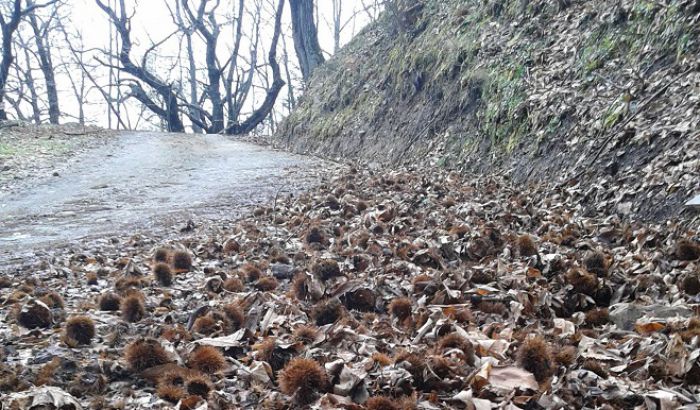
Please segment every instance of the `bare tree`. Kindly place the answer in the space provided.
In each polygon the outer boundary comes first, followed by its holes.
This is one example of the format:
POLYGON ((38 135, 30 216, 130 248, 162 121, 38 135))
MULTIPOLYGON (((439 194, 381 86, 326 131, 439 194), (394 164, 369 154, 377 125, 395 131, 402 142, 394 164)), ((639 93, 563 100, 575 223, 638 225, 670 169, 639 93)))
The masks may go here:
MULTIPOLYGON (((65 74, 71 86, 71 90, 75 98, 78 109, 78 113, 74 116, 65 111, 63 115, 71 116, 78 120, 80 125, 85 125, 86 120, 85 115, 85 105, 87 101, 87 78, 91 75, 86 66, 84 52, 78 50, 84 50, 82 31, 77 31, 71 36, 63 23, 62 19, 57 19, 56 31, 63 36, 64 41, 70 53, 61 63, 65 68, 65 74), (72 43, 77 42, 77 47, 72 43), (69 58, 72 57, 72 62, 69 58)), ((108 109, 112 108, 111 101, 106 100, 108 109)), ((100 89, 102 95, 105 96, 104 91, 100 89)))
POLYGON ((375 21, 378 17, 383 8, 382 5, 383 0, 360 0, 361 5, 363 10, 369 19, 371 21, 375 21))
MULTIPOLYGON (((52 124, 58 124, 60 120, 61 115, 54 69, 51 52, 51 45, 49 39, 53 20, 57 17, 58 8, 55 6, 50 15, 45 21, 41 21, 35 9, 28 13, 28 20, 34 34, 34 38, 40 67, 45 80, 48 105, 49 121, 52 124)), ((26 0, 30 6, 34 5, 33 0, 26 0)))
POLYGON ((162 44, 165 40, 155 43, 147 49, 141 60, 141 64, 137 65, 132 59, 131 52, 133 45, 131 37, 131 25, 130 18, 127 14, 124 0, 119 0, 119 6, 117 11, 100 0, 94 0, 97 4, 109 18, 119 35, 120 42, 118 53, 118 67, 105 62, 101 63, 108 67, 112 66, 116 69, 132 76, 139 81, 128 82, 132 93, 128 97, 133 97, 146 106, 164 122, 168 131, 173 132, 184 132, 184 125, 180 116, 180 111, 178 105, 178 96, 172 84, 160 78, 146 67, 146 62, 150 53, 162 44), (160 103, 150 95, 142 86, 142 82, 150 87, 161 101, 160 103))
POLYGON ((0 62, 0 120, 7 120, 7 115, 4 103, 5 101, 6 87, 11 66, 15 58, 12 47, 12 40, 21 20, 30 13, 37 9, 51 5, 59 0, 51 0, 47 2, 39 4, 34 4, 23 6, 22 0, 12 0, 10 4, 5 4, 0 13, 0 27, 2 34, 2 58, 0 62))
MULTIPOLYGON (((164 0, 164 4, 169 10, 174 22, 178 27, 184 38, 186 43, 186 47, 188 64, 188 76, 187 81, 189 85, 189 104, 188 108, 190 117, 195 117, 199 116, 199 108, 197 70, 197 66, 194 53, 193 38, 194 29, 186 24, 183 17, 180 0, 176 0, 174 9, 170 7, 169 0, 164 0)), ((203 129, 197 124, 193 123, 192 128, 193 132, 198 133, 202 133, 203 129)))
POLYGON ((236 75, 239 69, 240 55, 240 51, 243 34, 242 29, 245 9, 243 0, 239 0, 236 10, 236 15, 235 19, 236 29, 232 32, 234 33, 233 44, 234 44, 228 64, 227 74, 224 80, 224 85, 226 94, 227 110, 227 129, 238 121, 243 102, 247 98, 253 78, 253 72, 252 68, 257 62, 257 48, 259 43, 260 9, 259 3, 256 3, 256 7, 253 15, 254 25, 256 28, 253 40, 251 42, 250 53, 251 57, 250 61, 251 69, 247 77, 236 75), (236 89, 233 88, 234 80, 234 76, 236 76, 236 89))
POLYGON ((220 89, 222 77, 222 69, 217 57, 217 50, 220 33, 221 33, 219 24, 216 19, 216 13, 217 9, 220 5, 220 0, 215 0, 212 7, 207 10, 210 0, 201 0, 195 14, 189 6, 189 0, 181 0, 182 4, 190 23, 202 37, 206 46, 206 52, 205 57, 208 82, 206 89, 207 96, 212 106, 211 113, 206 116, 210 121, 210 125, 203 127, 209 133, 218 133, 224 130, 224 112, 223 101, 220 89))
POLYGON ((250 132, 258 125, 265 120, 273 109, 278 96, 285 83, 282 79, 279 65, 276 58, 278 44, 281 31, 281 22, 285 0, 279 0, 275 15, 274 29, 271 43, 268 55, 268 63, 272 72, 272 81, 270 86, 266 90, 265 97, 261 104, 242 122, 236 122, 230 125, 226 130, 228 134, 245 134, 250 132))
POLYGON ((25 101, 32 107, 32 119, 35 124, 41 124, 41 109, 39 105, 40 98, 38 93, 33 71, 32 56, 28 45, 21 36, 17 36, 17 40, 18 48, 23 51, 24 57, 24 62, 23 67, 15 61, 13 64, 17 73, 17 77, 20 82, 23 82, 29 92, 28 99, 25 94, 25 101))
POLYGON ((357 20, 357 16, 366 8, 354 6, 351 13, 347 18, 343 19, 344 10, 342 0, 332 0, 332 16, 331 14, 334 43, 334 53, 339 52, 341 40, 341 35, 351 24, 353 35, 355 31, 355 24, 357 20))
POLYGON ((292 79, 290 67, 290 62, 286 39, 285 36, 282 36, 283 48, 283 64, 284 64, 286 80, 288 89, 287 110, 290 111, 296 107, 296 101, 294 89, 294 83, 292 79))
POLYGON ((318 35, 317 26, 314 20, 314 5, 313 0, 290 0, 292 20, 293 38, 296 52, 304 81, 308 81, 314 69, 325 61, 318 40, 318 35))

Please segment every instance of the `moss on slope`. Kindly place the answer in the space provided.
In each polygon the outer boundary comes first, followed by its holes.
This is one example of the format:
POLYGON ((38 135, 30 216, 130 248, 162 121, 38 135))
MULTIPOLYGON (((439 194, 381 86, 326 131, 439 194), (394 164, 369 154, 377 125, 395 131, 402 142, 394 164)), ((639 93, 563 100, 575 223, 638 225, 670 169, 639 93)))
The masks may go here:
POLYGON ((657 189, 648 168, 663 169, 669 179, 677 178, 677 159, 659 163, 659 152, 685 152, 682 162, 687 165, 698 159, 697 126, 700 122, 700 111, 693 95, 698 92, 699 6, 692 1, 662 3, 643 0, 606 0, 576 1, 560 11, 556 2, 540 0, 479 1, 425 0, 406 14, 407 32, 399 32, 388 14, 366 29, 336 57, 317 70, 302 101, 277 133, 277 144, 298 151, 384 162, 418 162, 470 170, 509 170, 515 179, 535 181, 587 177, 599 180, 602 175, 612 175, 617 183, 630 173, 625 185, 630 191, 632 207, 620 213, 660 218, 677 212, 686 192, 667 184, 657 189), (653 203, 641 197, 665 195, 667 200, 653 203))

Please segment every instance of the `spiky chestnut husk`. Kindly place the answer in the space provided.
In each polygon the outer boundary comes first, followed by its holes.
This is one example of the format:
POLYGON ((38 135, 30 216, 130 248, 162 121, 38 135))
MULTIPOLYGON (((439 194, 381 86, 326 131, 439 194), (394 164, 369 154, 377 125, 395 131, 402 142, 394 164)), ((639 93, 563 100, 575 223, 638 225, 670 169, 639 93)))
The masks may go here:
POLYGON ((170 250, 166 248, 159 248, 154 251, 153 260, 154 262, 161 263, 166 263, 169 261, 170 257, 170 250))
POLYGON ((373 290, 366 288, 361 288, 345 293, 342 297, 344 304, 348 310, 356 310, 362 312, 370 312, 375 311, 377 296, 373 290))
POLYGON ((487 284, 495 281, 495 276, 491 273, 486 271, 480 270, 476 270, 472 275, 470 279, 471 282, 475 284, 487 284))
POLYGON ((226 361, 223 355, 217 348, 210 346, 200 346, 189 355, 187 363, 189 367, 208 374, 215 373, 223 369, 226 365, 226 361))
POLYGON ((197 333, 204 335, 210 335, 217 331, 221 329, 217 320, 210 315, 206 315, 200 317, 196 319, 192 327, 192 330, 197 333))
POLYGON ((372 354, 371 358, 373 361, 381 366, 387 366, 391 365, 392 361, 392 360, 387 354, 379 352, 376 352, 372 354))
POLYGON ((599 281, 596 275, 590 273, 583 269, 573 268, 566 273, 566 279, 569 284, 573 286, 574 291, 588 295, 594 295, 598 287, 599 281))
POLYGON ((292 292, 295 298, 299 301, 305 301, 309 295, 308 288, 308 279, 306 275, 302 273, 298 273, 293 279, 291 284, 292 292))
POLYGON ((680 260, 687 261, 695 260, 700 258, 700 244, 688 239, 682 239, 677 242, 675 249, 675 254, 676 258, 680 260))
POLYGON ((58 357, 54 357, 51 361, 42 366, 37 375, 34 382, 35 386, 51 385, 54 381, 54 377, 56 372, 60 367, 63 361, 58 357))
POLYGON ((167 385, 171 385, 177 387, 184 387, 186 378, 186 374, 187 370, 182 368, 178 368, 171 370, 167 371, 161 375, 158 379, 158 384, 167 385))
POLYGON ((17 312, 17 320, 20 325, 28 329, 43 328, 48 328, 53 322, 53 316, 51 311, 47 305, 40 301, 31 299, 17 312))
POLYGON ((231 326, 233 331, 240 329, 244 325, 245 319, 245 315, 240 305, 236 303, 231 303, 223 306, 223 311, 231 326))
POLYGON ((188 251, 180 250, 182 251, 177 251, 173 253, 172 258, 172 264, 175 271, 180 272, 189 272, 192 268, 192 258, 188 251))
POLYGON ((606 308, 598 308, 587 311, 585 315, 585 322, 590 326, 595 326, 595 327, 604 325, 609 322, 609 310, 606 308))
POLYGON ((225 291, 237 293, 241 292, 245 289, 245 285, 244 284, 239 278, 235 277, 231 277, 224 281, 223 287, 225 291))
POLYGON ((681 282, 681 288, 686 294, 691 295, 697 295, 700 291, 700 276, 693 274, 688 274, 684 276, 681 282))
POLYGON ((557 351, 554 357, 555 361, 561 365, 567 367, 571 365, 576 361, 578 353, 578 349, 573 346, 564 346, 557 351))
POLYGON ((342 276, 338 262, 332 259, 322 259, 313 264, 311 268, 312 273, 324 281, 328 280, 332 278, 342 276))
POLYGON ((98 279, 97 275, 93 272, 91 272, 86 275, 86 283, 89 285, 93 286, 98 284, 98 279))
POLYGON ((153 268, 153 274, 158 283, 162 286, 171 286, 173 281, 173 277, 172 272, 169 265, 165 263, 157 263, 153 268))
POLYGON ((185 389, 188 394, 198 396, 202 398, 206 399, 213 388, 210 379, 205 375, 198 373, 194 373, 187 376, 185 382, 185 389))
POLYGON ((198 395, 190 395, 183 398, 180 402, 180 410, 194 410, 200 407, 201 403, 203 402, 203 398, 198 395))
POLYGON ((228 254, 237 253, 239 252, 241 247, 240 244, 234 239, 232 238, 227 240, 224 244, 223 249, 224 253, 228 254))
POLYGON ((485 313, 495 315, 503 316, 508 313, 508 309, 504 303, 500 302, 480 302, 479 305, 479 310, 485 313))
POLYGON ((208 278, 206 282, 204 287, 206 291, 215 294, 221 293, 223 290, 223 285, 224 281, 221 276, 215 275, 208 278))
POLYGON ((280 389, 286 395, 293 396, 299 405, 304 405, 312 402, 315 400, 317 393, 325 391, 328 382, 325 372, 319 363, 312 359, 300 358, 294 358, 278 373, 278 381, 280 389))
POLYGON ((351 245, 364 249, 366 249, 369 243, 370 237, 371 239, 369 232, 365 230, 361 230, 361 231, 354 233, 350 238, 351 245))
POLYGON ((319 330, 316 326, 312 325, 300 325, 294 329, 293 334, 294 340, 295 340, 304 344, 308 344, 314 342, 317 338, 319 334, 319 330))
POLYGON ((262 276, 262 272, 258 267, 251 263, 247 263, 240 268, 241 275, 245 278, 247 282, 254 282, 258 280, 262 276))
POLYGON ((156 339, 148 338, 139 339, 127 345, 124 351, 124 358, 131 370, 139 372, 152 367, 168 363, 170 360, 166 351, 156 339))
POLYGON ((395 317, 402 321, 406 320, 411 316, 412 312, 412 302, 409 298, 405 297, 400 297, 392 300, 389 306, 389 312, 395 317))
POLYGON ((159 384, 156 390, 156 394, 162 399, 174 404, 180 401, 186 394, 184 388, 166 384, 159 384))
POLYGON ((550 377, 553 373, 552 357, 549 345, 541 336, 536 336, 525 339, 518 352, 518 360, 521 366, 526 370, 532 373, 537 381, 541 382, 550 377))
POLYGON ((283 368, 298 352, 297 346, 292 345, 286 348, 278 345, 274 337, 267 337, 261 342, 253 346, 257 358, 268 363, 273 371, 276 372, 283 368))
POLYGON ((525 257, 537 255, 537 248, 533 239, 530 235, 525 234, 518 237, 517 244, 518 250, 520 255, 525 257))
POLYGON ((608 271, 608 262, 605 256, 602 252, 597 251, 595 252, 591 252, 586 255, 583 262, 585 267, 588 271, 593 273, 601 277, 606 275, 608 271))
POLYGON ((453 349, 457 349, 461 350, 463 354, 463 358, 466 363, 470 365, 474 365, 474 347, 472 343, 467 339, 456 333, 451 333, 441 338, 438 343, 438 347, 443 353, 448 350, 453 349))
POLYGON ((395 355, 394 360, 395 365, 399 366, 407 370, 414 378, 414 386, 420 389, 426 388, 426 377, 429 371, 427 367, 426 356, 424 352, 413 352, 406 350, 401 350, 395 355))
POLYGON ((413 291, 414 294, 423 294, 429 286, 433 285, 433 278, 429 275, 425 274, 421 274, 416 276, 412 279, 413 291))
POLYGON ((379 396, 369 398, 365 404, 366 410, 404 410, 401 403, 393 399, 387 397, 379 396))
POLYGON ((170 342, 174 342, 191 341, 192 339, 190 332, 181 325, 178 325, 174 327, 168 327, 164 328, 160 336, 164 339, 170 342))
POLYGON ((609 375, 606 369, 604 368, 599 360, 592 359, 588 359, 583 363, 582 368, 590 371, 594 373, 602 378, 606 379, 609 375))
POLYGON ((75 316, 68 319, 65 326, 65 336, 69 343, 74 342, 78 345, 88 345, 95 336, 95 323, 89 316, 75 316))
POLYGON ((143 303, 143 299, 142 295, 137 294, 133 294, 121 300, 120 308, 122 317, 125 321, 133 323, 142 320, 145 315, 145 308, 143 303))
POLYGON ((323 301, 316 304, 313 308, 311 314, 315 321, 316 325, 321 326, 334 323, 340 319, 343 315, 344 311, 343 307, 338 300, 332 298, 331 300, 323 301))
POLYGON ((307 232, 305 236, 305 240, 307 244, 319 244, 323 243, 325 237, 322 231, 318 226, 312 226, 307 232))
POLYGON ((447 316, 459 323, 473 323, 475 320, 474 316, 472 312, 469 308, 464 307, 462 308, 457 308, 453 310, 449 310, 446 312, 447 316))
POLYGON ((274 277, 270 276, 264 276, 257 280, 254 286, 257 290, 264 291, 272 291, 276 289, 278 285, 277 281, 274 277))
POLYGON ((55 291, 51 291, 42 296, 40 300, 44 303, 50 308, 55 309, 63 309, 65 304, 63 298, 60 294, 55 291))
POLYGON ((107 293, 102 295, 99 299, 99 307, 101 311, 116 311, 120 309, 122 298, 118 295, 114 293, 107 293))
POLYGON ((115 283, 115 289, 122 294, 125 294, 132 290, 137 289, 144 288, 145 284, 141 277, 136 277, 131 275, 127 275, 127 276, 119 278, 115 283))
POLYGON ((689 320, 686 330, 682 331, 681 334, 682 339, 687 343, 691 342, 695 337, 700 336, 700 317, 694 317, 689 320))

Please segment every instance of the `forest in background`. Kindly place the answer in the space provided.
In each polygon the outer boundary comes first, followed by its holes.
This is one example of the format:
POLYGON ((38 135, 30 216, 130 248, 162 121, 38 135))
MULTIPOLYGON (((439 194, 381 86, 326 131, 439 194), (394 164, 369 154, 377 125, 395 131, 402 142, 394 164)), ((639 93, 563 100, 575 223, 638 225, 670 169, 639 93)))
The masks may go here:
POLYGON ((113 129, 150 129, 178 132, 245 134, 256 129, 265 135, 274 132, 277 123, 294 108, 313 67, 331 56, 367 23, 375 20, 383 8, 383 0, 371 0, 314 2, 310 0, 277 1, 273 0, 165 0, 149 2, 130 0, 10 0, 0 4, 0 24, 2 28, 2 61, 0 65, 0 118, 35 124, 69 122, 104 126, 113 129))

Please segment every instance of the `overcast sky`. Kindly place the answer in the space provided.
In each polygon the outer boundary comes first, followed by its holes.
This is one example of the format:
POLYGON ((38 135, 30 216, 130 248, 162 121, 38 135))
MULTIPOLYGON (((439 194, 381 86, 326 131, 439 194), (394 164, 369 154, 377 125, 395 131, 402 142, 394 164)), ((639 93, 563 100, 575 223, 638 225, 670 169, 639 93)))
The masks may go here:
MULTIPOLYGON (((140 37, 140 33, 145 33, 155 39, 161 38, 169 34, 173 27, 166 3, 174 7, 174 0, 127 0, 127 4, 136 4, 136 13, 133 20, 133 26, 136 38, 140 37)), ((71 17, 77 27, 90 35, 86 37, 97 44, 109 35, 109 28, 106 16, 98 7, 93 0, 70 0, 74 5, 74 10, 71 17)), ((320 21, 319 34, 319 40, 323 49, 329 52, 333 51, 333 38, 331 28, 326 26, 325 22, 332 22, 332 0, 317 0, 320 21)), ((353 15, 353 10, 358 10, 362 5, 360 0, 342 0, 344 20, 353 15)), ((364 13, 357 13, 356 32, 368 22, 364 13)), ((353 35, 351 24, 342 34, 341 41, 344 45, 353 35)), ((289 5, 287 1, 285 8, 286 22, 289 17, 289 5)), ((199 0, 190 0, 195 8, 199 0)), ((106 3, 110 0, 102 0, 106 3)))
MULTIPOLYGON (((171 34, 175 28, 167 6, 174 8, 175 0, 126 0, 127 6, 135 11, 132 21, 132 39, 134 43, 133 61, 140 61, 143 49, 171 34)), ((73 30, 81 32, 85 49, 105 49, 110 35, 110 24, 106 15, 96 4, 94 0, 68 0, 65 10, 69 10, 69 26, 73 30)), ((353 16, 357 16, 353 24, 348 24, 341 36, 341 44, 347 43, 369 20, 365 12, 358 13, 362 5, 360 0, 342 0, 343 14, 343 23, 353 16)), ((317 0, 319 13, 319 41, 324 51, 332 54, 334 43, 331 24, 333 11, 332 0, 317 0)), ((177 35, 157 49, 157 59, 154 63, 155 68, 169 67, 181 51, 182 45, 177 35)), ((107 107, 101 96, 95 89, 89 95, 88 122, 103 126, 107 125, 106 116, 107 107)), ((233 33, 230 26, 224 26, 220 39, 221 59, 225 59, 226 52, 233 42, 233 33)), ((267 52, 272 34, 272 19, 269 15, 269 24, 263 27, 261 34, 261 52, 267 52)), ((64 91, 60 93, 62 110, 75 110, 76 105, 70 92, 64 91)), ((198 70, 204 70, 204 48, 202 42, 194 44, 197 49, 198 70)), ((297 63, 291 38, 287 38, 287 45, 291 60, 295 69, 297 63)), ((287 0, 283 23, 287 28, 291 22, 289 4, 287 0)), ((274 11, 278 0, 261 0, 268 5, 268 14, 274 11)), ((237 1, 224 0, 219 10, 223 13, 237 1)), ((59 89, 67 90, 66 79, 58 74, 59 89)), ((243 31, 250 33, 254 29, 249 21, 244 23, 243 31)), ((254 106, 262 90, 247 103, 250 108, 254 106)), ((278 107, 286 97, 286 87, 278 99, 278 107)), ((192 9, 196 9, 200 0, 190 0, 192 9)), ((131 116, 141 108, 133 105, 130 110, 131 116)), ((104 83, 106 76, 104 71, 98 74, 104 83)), ((255 4, 253 0, 245 0, 247 6, 255 4)), ((218 22, 225 23, 226 19, 222 16, 218 22)), ((241 50, 247 50, 245 40, 241 50)), ((258 61, 266 60, 263 55, 258 61)), ((111 0, 103 0, 106 4, 111 0)))

